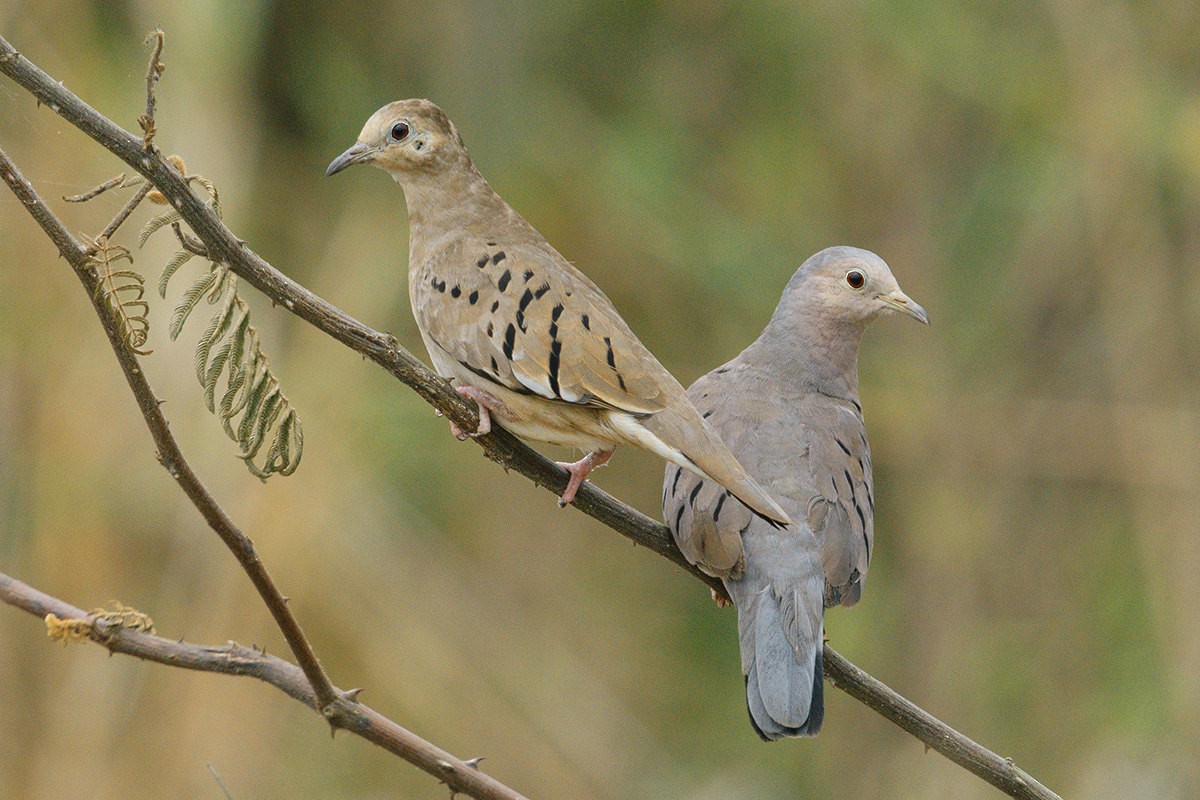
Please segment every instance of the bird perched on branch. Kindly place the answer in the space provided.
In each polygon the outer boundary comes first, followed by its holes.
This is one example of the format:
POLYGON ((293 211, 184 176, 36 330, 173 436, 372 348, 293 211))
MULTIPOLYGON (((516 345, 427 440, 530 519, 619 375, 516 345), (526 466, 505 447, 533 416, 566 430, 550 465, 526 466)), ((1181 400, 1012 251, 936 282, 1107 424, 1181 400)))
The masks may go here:
POLYGON ((410 224, 409 291, 416 322, 436 370, 479 407, 478 436, 490 432, 492 420, 522 438, 582 449, 587 454, 574 464, 562 464, 571 475, 560 502, 570 503, 590 470, 607 462, 617 444, 641 447, 720 485, 773 525, 789 524, 789 518, 746 472, 687 397, 683 389, 632 332, 602 291, 563 257, 493 190, 475 167, 453 123, 433 102, 418 99, 394 102, 380 109, 365 123, 356 143, 329 165, 327 176, 360 162, 384 169, 404 188, 410 224))
POLYGON ((755 478, 781 503, 796 524, 782 531, 763 524, 722 487, 671 465, 665 469, 663 515, 687 560, 722 580, 737 609, 742 668, 751 723, 765 740, 817 734, 823 718, 822 653, 824 608, 839 604, 849 606, 858 601, 872 552, 874 503, 870 454, 858 393, 857 358, 860 340, 869 323, 886 312, 900 312, 928 325, 926 312, 902 292, 885 262, 871 251, 835 246, 810 257, 791 278, 771 319, 758 339, 733 360, 695 381, 687 393, 755 478))

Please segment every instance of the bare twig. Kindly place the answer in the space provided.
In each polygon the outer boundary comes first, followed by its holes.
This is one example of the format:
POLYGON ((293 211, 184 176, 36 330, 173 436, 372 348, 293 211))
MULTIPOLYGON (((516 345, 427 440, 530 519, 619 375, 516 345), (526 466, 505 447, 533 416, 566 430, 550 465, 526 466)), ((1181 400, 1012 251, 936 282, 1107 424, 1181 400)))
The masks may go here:
POLYGON ((67 202, 84 202, 90 200, 111 189, 121 185, 126 177, 125 172, 120 174, 98 185, 92 189, 81 194, 69 196, 63 196, 62 199, 67 202))
MULTIPOLYGON (((145 182, 114 217, 97 238, 96 241, 109 240, 148 194, 152 189, 152 184, 145 182)), ((97 250, 94 244, 87 248, 88 253, 92 254, 97 250)))
MULTIPOLYGON (((474 407, 387 335, 369 328, 286 277, 247 247, 188 188, 180 174, 158 155, 143 153, 140 140, 100 114, 39 69, 0 36, 0 71, 152 182, 162 192, 204 244, 210 258, 225 264, 276 303, 383 367, 462 429, 474 429, 479 421, 474 407)), ((1031 800, 1058 800, 1058 796, 1000 757, 941 723, 915 706, 857 668, 826 645, 824 653, 826 676, 834 685, 870 706, 931 748, 965 767, 963 753, 972 753, 974 773, 1011 796, 1031 800)), ((665 557, 727 598, 723 585, 688 563, 663 525, 615 499, 589 482, 582 485, 574 506, 637 543, 665 557)), ((494 428, 492 433, 475 439, 488 457, 560 495, 566 484, 567 473, 502 429, 494 428)))
MULTIPOLYGON (((0 572, 0 601, 24 610, 42 619, 51 614, 63 620, 90 620, 91 624, 85 628, 88 637, 113 652, 184 669, 252 677, 276 687, 289 696, 318 711, 322 708, 304 672, 298 667, 282 659, 233 643, 223 646, 196 645, 133 630, 92 617, 85 611, 39 591, 0 572)), ((366 705, 342 699, 350 693, 335 689, 342 727, 418 766, 431 775, 449 784, 454 791, 487 800, 524 800, 522 795, 479 770, 475 764, 462 760, 431 744, 366 705)))
POLYGON ((146 77, 146 111, 139 119, 139 123, 144 133, 143 149, 149 151, 152 147, 152 143, 157 131, 155 119, 156 107, 155 86, 165 68, 160 60, 165 41, 164 31, 158 28, 147 37, 147 43, 153 42, 153 48, 149 62, 146 77))

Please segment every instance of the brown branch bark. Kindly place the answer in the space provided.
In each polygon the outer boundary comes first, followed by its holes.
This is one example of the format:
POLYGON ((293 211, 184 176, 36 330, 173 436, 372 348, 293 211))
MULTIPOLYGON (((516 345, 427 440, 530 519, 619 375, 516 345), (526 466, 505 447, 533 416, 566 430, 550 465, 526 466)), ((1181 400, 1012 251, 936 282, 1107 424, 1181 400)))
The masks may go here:
MULTIPOLYGON (((324 710, 304 672, 288 661, 233 643, 223 646, 196 645, 124 628, 95 618, 89 632, 89 638, 113 652, 184 669, 252 677, 274 686, 289 696, 318 711, 324 710)), ((355 693, 336 690, 336 714, 342 727, 420 767, 463 794, 489 800, 526 800, 523 796, 467 763, 431 744, 371 708, 351 698, 355 693)), ((0 572, 0 600, 44 619, 49 613, 66 620, 89 620, 88 612, 39 591, 0 572)))
MULTIPOLYGON (((143 150, 143 141, 100 114, 31 63, 0 36, 0 71, 145 177, 163 193, 205 245, 210 258, 227 264, 233 271, 277 303, 355 351, 378 363, 461 428, 473 431, 478 421, 474 406, 467 403, 442 380, 387 335, 369 328, 286 277, 241 242, 187 187, 178 171, 154 149, 143 150)), ((932 717, 856 667, 827 646, 824 651, 826 676, 834 685, 862 701, 918 739, 1011 796, 1031 800, 1058 800, 1058 796, 1012 764, 932 717)), ((583 484, 574 505, 607 526, 674 563, 725 596, 724 586, 688 563, 674 543, 667 528, 588 483, 583 484)), ((489 458, 560 494, 566 486, 567 472, 497 427, 491 434, 475 439, 489 458)))

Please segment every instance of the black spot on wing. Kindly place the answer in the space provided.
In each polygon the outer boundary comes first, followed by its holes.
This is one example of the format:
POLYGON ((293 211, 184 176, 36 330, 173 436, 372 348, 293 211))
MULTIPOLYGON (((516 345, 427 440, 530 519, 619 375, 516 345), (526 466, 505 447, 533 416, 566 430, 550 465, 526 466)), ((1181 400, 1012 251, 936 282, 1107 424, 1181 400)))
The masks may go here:
POLYGON ((499 263, 507 257, 504 251, 499 251, 492 256, 492 262, 494 265, 499 263))
POLYGON ((477 259, 475 263, 478 268, 483 269, 487 265, 489 261, 489 257, 486 252, 477 259))
POLYGON ((613 370, 617 377, 621 391, 628 391, 623 377, 616 367, 615 360, 615 354, 610 337, 605 336, 603 339, 607 349, 606 358, 608 366, 613 370))
POLYGON ((494 332, 494 325, 492 320, 489 320, 487 326, 486 330, 486 334, 489 338, 493 336, 494 332))
POLYGON ((534 296, 535 299, 540 299, 550 290, 550 286, 548 283, 544 283, 535 291, 534 296))
POLYGON ((511 277, 511 270, 505 269, 498 280, 497 285, 500 292, 504 292, 509 284, 511 277))
POLYGON ((492 371, 497 374, 499 374, 499 367, 497 362, 494 356, 491 356, 490 360, 492 371))
POLYGON ((562 343, 558 338, 558 321, 565 308, 562 304, 556 304, 552 309, 549 333, 551 340, 551 348, 548 365, 548 369, 551 391, 557 397, 561 397, 558 378, 562 343))
MULTIPOLYGON (((835 437, 835 441, 839 447, 847 456, 851 456, 851 452, 847 446, 839 439, 835 437)), ((861 465, 861 459, 860 462, 861 465)))
POLYGON ((497 311, 499 304, 499 300, 495 300, 497 301, 494 301, 490 309, 490 313, 495 313, 497 311))
POLYGON ((504 356, 511 361, 515 343, 515 335, 516 331, 514 325, 510 324, 506 328, 503 348, 504 356))
POLYGON ((694 506, 695 501, 703 485, 703 481, 698 481, 692 491, 689 493, 688 500, 689 505, 694 506))
POLYGON ((679 481, 681 477, 682 473, 682 468, 675 466, 675 474, 674 478, 672 482, 671 491, 672 497, 677 490, 679 481))
POLYGON ((478 290, 473 290, 468 297, 469 304, 473 305, 477 303, 479 296, 478 290))
POLYGON ((435 276, 431 278, 431 285, 436 291, 444 293, 446 289, 446 285, 445 281, 439 281, 437 277, 435 276))
POLYGON ((527 284, 534 274, 533 270, 527 269, 523 272, 523 281, 527 284))
POLYGON ((551 344, 551 348, 548 363, 548 374, 552 393, 557 397, 561 397, 559 386, 558 375, 560 366, 561 342, 555 338, 551 344))
POLYGON ((702 417, 703 419, 707 419, 711 417, 714 412, 713 410, 710 410, 703 412, 702 417))
POLYGON ((676 533, 678 533, 680 529, 681 519, 683 514, 685 510, 685 506, 681 504, 675 516, 673 528, 676 533))
POLYGON ((728 491, 724 491, 720 497, 712 513, 712 518, 714 523, 718 522, 723 506, 726 500, 730 495, 728 491))
POLYGON ((457 283, 451 290, 450 293, 453 298, 457 298, 461 296, 462 293, 461 288, 457 283))
POLYGON ((523 333, 528 331, 525 319, 525 311, 534 298, 533 294, 527 287, 520 299, 518 309, 515 316, 518 326, 523 333))
POLYGON ((584 329, 590 331, 590 322, 588 314, 584 313, 581 317, 581 321, 584 329))

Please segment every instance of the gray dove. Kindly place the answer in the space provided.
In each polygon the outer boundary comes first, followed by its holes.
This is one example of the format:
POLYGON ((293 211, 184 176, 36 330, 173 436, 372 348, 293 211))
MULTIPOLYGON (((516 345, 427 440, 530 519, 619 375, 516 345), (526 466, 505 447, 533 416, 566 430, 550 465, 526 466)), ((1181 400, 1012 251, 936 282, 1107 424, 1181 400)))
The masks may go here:
POLYGON ((733 360, 695 381, 687 394, 753 476, 779 501, 796 524, 782 531, 765 524, 721 486, 671 465, 665 469, 663 515, 685 557, 705 572, 721 579, 736 606, 742 667, 751 722, 762 739, 817 735, 823 719, 822 653, 824 608, 839 604, 850 607, 859 599, 872 552, 874 503, 870 454, 858 393, 857 358, 861 337, 872 320, 887 312, 902 312, 928 325, 927 313, 901 291, 887 264, 871 251, 835 246, 810 257, 792 276, 770 321, 758 339, 733 360))
POLYGON ((327 176, 360 162, 383 168, 403 187, 410 223, 409 291, 415 319, 435 369, 478 405, 480 421, 475 436, 490 432, 492 420, 520 437, 583 450, 587 455, 566 467, 571 477, 560 503, 570 503, 589 471, 607 462, 618 444, 643 448, 719 485, 774 525, 789 525, 789 517, 755 482, 689 400, 682 387, 635 336, 602 291, 568 261, 498 195, 476 169, 456 128, 438 106, 426 100, 403 100, 382 107, 365 123, 356 143, 329 165, 327 176))

